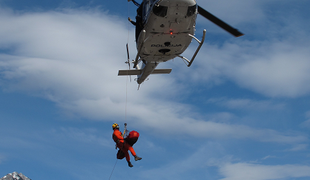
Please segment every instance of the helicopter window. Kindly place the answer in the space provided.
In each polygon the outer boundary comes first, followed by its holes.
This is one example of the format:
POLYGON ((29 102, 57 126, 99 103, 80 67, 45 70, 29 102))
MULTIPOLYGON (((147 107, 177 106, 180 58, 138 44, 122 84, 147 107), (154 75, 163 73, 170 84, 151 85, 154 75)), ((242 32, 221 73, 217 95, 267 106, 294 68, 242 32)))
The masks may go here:
POLYGON ((153 13, 158 16, 163 17, 165 17, 167 14, 168 7, 159 5, 159 6, 154 5, 153 9, 153 13))
POLYGON ((188 17, 194 15, 196 12, 197 6, 195 5, 193 6, 189 6, 188 8, 187 15, 188 17))

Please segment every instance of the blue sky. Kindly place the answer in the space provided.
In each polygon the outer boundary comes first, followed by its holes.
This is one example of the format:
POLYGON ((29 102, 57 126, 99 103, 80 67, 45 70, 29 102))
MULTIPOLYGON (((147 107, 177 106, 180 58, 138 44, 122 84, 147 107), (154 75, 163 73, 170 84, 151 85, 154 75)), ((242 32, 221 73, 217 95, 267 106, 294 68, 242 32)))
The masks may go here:
MULTIPOLYGON (((128 168, 125 160, 118 160, 111 179, 202 179, 235 180, 245 179, 260 180, 302 180, 310 178, 310 160, 309 141, 310 119, 310 48, 309 1, 305 0, 237 0, 207 1, 197 0, 198 4, 244 33, 243 37, 235 38, 201 17, 197 19, 197 37, 202 37, 202 29, 207 29, 206 41, 192 66, 188 69, 180 58, 160 64, 158 68, 173 68, 171 75, 153 75, 137 90, 137 84, 125 77, 117 77, 118 70, 127 68, 125 43, 129 42, 131 57, 135 57, 134 27, 127 22, 127 17, 135 18, 135 6, 124 1, 47 0, 43 1, 29 0, 0 0, 0 138, 0 177, 14 171, 21 172, 32 179, 52 180, 57 179, 108 179, 116 162, 114 144, 111 138, 112 131, 111 126, 114 122, 118 122, 123 130, 123 123, 127 121, 129 130, 137 130, 140 134, 139 140, 134 146, 136 153, 144 159, 133 163, 134 168, 128 168)), ((197 46, 194 41, 184 55, 191 56, 197 46)))

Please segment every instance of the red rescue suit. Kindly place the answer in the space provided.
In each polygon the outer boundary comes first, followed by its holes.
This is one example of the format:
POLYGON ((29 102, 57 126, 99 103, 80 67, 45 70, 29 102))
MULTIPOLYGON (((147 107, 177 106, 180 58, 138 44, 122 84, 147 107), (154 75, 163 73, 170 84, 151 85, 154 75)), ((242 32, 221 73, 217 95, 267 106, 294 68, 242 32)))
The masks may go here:
POLYGON ((114 131, 112 137, 113 139, 116 143, 117 147, 121 150, 122 150, 125 155, 127 161, 130 161, 130 157, 128 151, 129 150, 133 156, 136 156, 136 154, 132 146, 130 146, 126 141, 125 143, 123 136, 122 138, 122 133, 118 130, 120 129, 114 129, 114 131))

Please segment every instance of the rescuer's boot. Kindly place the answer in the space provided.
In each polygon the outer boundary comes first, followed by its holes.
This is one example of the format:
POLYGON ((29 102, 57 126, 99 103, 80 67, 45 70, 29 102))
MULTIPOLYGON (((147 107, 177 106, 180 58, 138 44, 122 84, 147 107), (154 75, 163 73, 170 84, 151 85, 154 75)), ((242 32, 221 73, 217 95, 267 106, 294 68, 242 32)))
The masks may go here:
POLYGON ((141 160, 143 158, 136 156, 138 155, 134 156, 135 157, 135 161, 141 160))
POLYGON ((133 166, 130 161, 128 161, 128 165, 129 167, 133 167, 133 166))

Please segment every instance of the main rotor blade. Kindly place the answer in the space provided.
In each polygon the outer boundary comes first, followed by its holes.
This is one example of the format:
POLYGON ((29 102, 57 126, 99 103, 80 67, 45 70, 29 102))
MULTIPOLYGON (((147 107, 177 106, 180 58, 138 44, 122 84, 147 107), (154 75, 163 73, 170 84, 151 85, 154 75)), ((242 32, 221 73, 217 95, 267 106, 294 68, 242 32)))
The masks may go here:
POLYGON ((198 6, 198 13, 209 20, 225 30, 230 33, 236 37, 240 37, 240 36, 244 35, 244 34, 240 32, 236 29, 235 29, 221 20, 216 17, 204 9, 202 7, 198 6))

